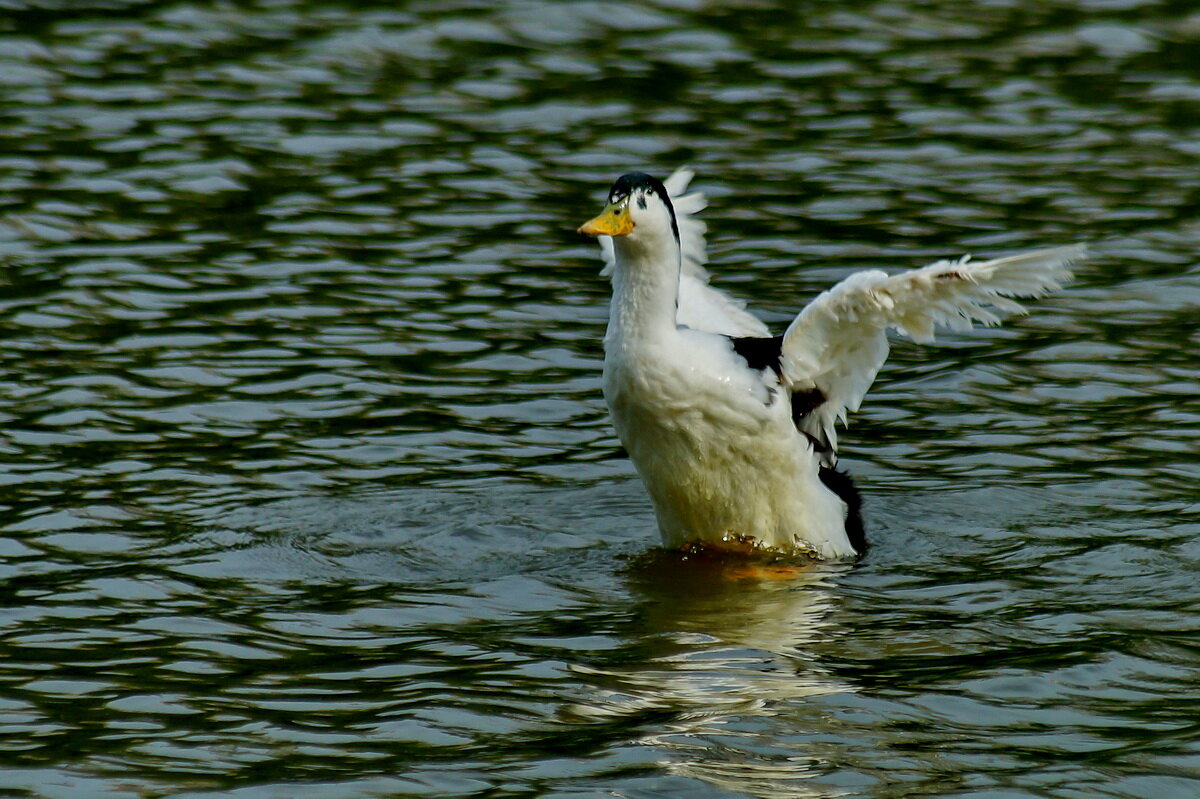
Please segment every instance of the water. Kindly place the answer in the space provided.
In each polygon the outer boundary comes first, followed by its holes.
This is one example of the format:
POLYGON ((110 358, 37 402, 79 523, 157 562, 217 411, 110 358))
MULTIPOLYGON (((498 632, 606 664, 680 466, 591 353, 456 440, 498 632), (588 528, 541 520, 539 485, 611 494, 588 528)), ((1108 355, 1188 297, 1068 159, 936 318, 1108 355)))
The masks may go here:
POLYGON ((0 791, 15 797, 330 797, 351 796, 1155 797, 1200 795, 1197 484, 1200 194, 1200 17, 1189 3, 1145 0, 748 4, 441 1, 361 6, 274 0, 251 7, 117 0, 70 4, 11 1, 0 12, 0 613, 0 791), (736 562, 685 562, 659 551, 649 506, 607 423, 598 380, 608 292, 592 245, 571 231, 596 212, 613 177, 635 167, 663 175, 682 163, 698 170, 718 278, 779 326, 812 294, 859 267, 902 268, 969 251, 983 256, 1089 239, 1096 253, 1072 286, 1001 329, 946 336, 938 349, 901 343, 844 439, 844 460, 864 491, 871 549, 865 560, 763 576, 736 562))

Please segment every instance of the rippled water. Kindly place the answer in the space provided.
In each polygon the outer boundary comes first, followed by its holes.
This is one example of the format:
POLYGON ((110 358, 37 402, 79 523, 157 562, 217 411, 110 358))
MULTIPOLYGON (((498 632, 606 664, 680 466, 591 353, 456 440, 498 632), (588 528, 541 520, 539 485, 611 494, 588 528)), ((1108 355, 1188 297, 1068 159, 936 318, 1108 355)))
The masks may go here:
POLYGON ((418 2, 361 6, 273 0, 250 7, 104 0, 68 4, 11 0, 0 9, 0 790, 11 796, 333 797, 338 796, 1166 797, 1200 795, 1198 688, 1200 281, 1200 17, 1192 3, 1147 0, 813 3, 418 2), (684 163, 698 170, 719 283, 749 299, 778 327, 812 294, 853 270, 1089 240, 1096 251, 1071 288, 1003 328, 947 337, 937 349, 901 343, 844 440, 845 461, 863 489, 872 548, 864 560, 766 576, 735 562, 686 562, 659 552, 650 508, 607 423, 598 380, 608 292, 593 247, 571 231, 596 211, 613 177, 635 167, 663 174, 684 163))

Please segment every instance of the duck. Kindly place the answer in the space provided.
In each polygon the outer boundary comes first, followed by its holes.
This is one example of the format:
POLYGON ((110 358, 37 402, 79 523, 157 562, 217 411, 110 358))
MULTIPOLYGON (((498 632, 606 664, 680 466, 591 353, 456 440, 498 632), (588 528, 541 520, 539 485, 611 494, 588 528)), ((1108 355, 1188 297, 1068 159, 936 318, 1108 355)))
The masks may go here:
POLYGON ((858 408, 889 354, 889 330, 920 343, 933 343, 937 327, 958 331, 1001 322, 1001 315, 1025 312, 1015 298, 1038 297, 1061 288, 1087 250, 1079 243, 988 260, 949 259, 894 274, 874 269, 855 272, 813 298, 777 336, 739 300, 709 284, 704 223, 695 215, 707 205, 703 194, 687 191, 694 173, 681 168, 664 182, 646 173, 630 172, 615 179, 602 212, 578 228, 578 233, 597 238, 613 291, 604 341, 603 392, 615 431, 647 492, 665 548, 789 553, 826 560, 861 557, 867 547, 858 489, 847 472, 839 468, 837 426, 858 408))

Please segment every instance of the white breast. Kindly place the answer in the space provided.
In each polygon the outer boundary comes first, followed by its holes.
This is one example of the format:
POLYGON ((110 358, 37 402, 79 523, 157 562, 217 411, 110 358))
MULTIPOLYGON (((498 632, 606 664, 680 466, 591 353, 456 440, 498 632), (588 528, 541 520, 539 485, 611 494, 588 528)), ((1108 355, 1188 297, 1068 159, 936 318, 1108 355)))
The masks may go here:
POLYGON ((775 381, 748 370, 723 337, 684 329, 673 340, 630 347, 611 341, 605 364, 605 394, 618 433, 653 500, 665 545, 675 547, 691 542, 716 544, 734 537, 752 536, 762 546, 809 549, 826 558, 854 555, 844 530, 845 505, 816 479, 818 463, 806 438, 794 428, 786 395, 769 385, 775 381))

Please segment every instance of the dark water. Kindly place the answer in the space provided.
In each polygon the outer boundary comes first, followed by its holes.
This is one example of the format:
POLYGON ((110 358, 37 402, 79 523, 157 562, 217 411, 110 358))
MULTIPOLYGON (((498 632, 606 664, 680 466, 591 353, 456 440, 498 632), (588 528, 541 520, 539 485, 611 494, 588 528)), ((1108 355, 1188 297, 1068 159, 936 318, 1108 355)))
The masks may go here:
POLYGON ((1200 795, 1200 503, 1200 325, 1200 12, 1169 0, 810 3, 399 2, 375 6, 271 0, 252 5, 11 0, 0 5, 0 785, 4 796, 91 797, 600 797, 1179 797, 1200 795), (1071 287, 1002 329, 947 336, 939 349, 901 344, 842 441, 864 494, 873 548, 864 560, 764 579, 736 563, 686 563, 658 554, 650 509, 607 423, 598 380, 608 292, 593 247, 570 231, 596 211, 611 179, 634 167, 663 174, 684 163, 698 169, 719 283, 748 298, 778 326, 813 293, 853 270, 1091 240, 1096 254, 1071 287))

